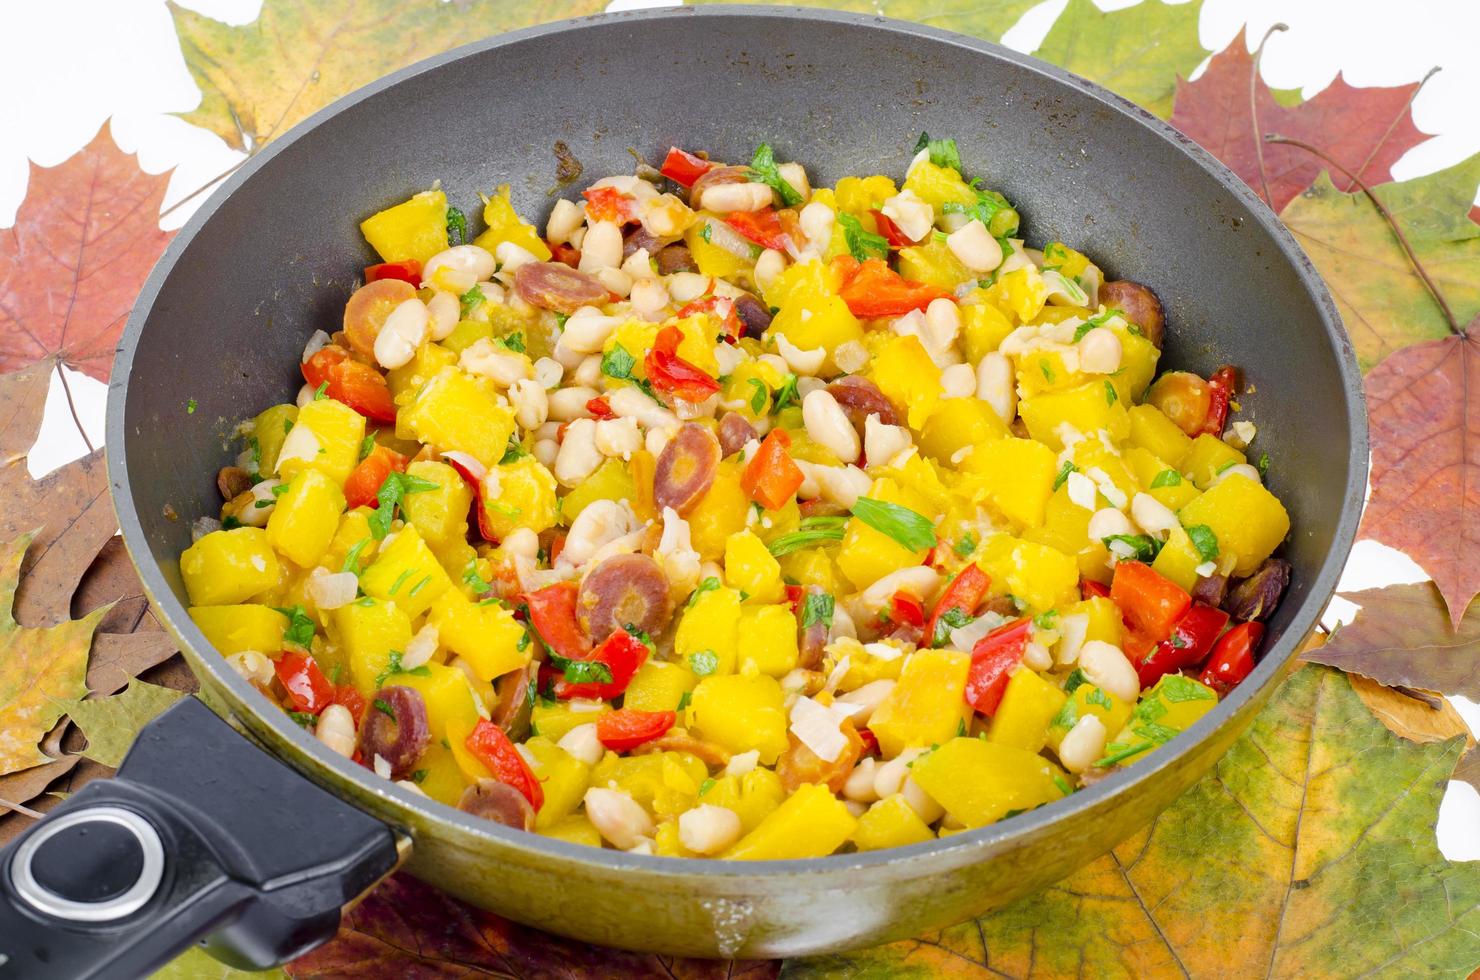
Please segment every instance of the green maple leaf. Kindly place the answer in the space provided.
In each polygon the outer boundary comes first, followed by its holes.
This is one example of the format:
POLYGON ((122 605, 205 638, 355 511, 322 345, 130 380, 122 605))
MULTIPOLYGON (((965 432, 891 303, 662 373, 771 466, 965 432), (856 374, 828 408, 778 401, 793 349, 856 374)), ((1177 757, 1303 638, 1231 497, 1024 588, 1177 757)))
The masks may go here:
POLYGON ((253 150, 332 101, 399 68, 485 36, 548 21, 599 12, 606 5, 600 0, 544 0, 538 4, 511 0, 464 0, 455 4, 437 0, 265 0, 257 21, 236 27, 169 3, 187 66, 202 92, 202 104, 182 117, 217 134, 235 149, 253 150))
POLYGON ((1111 977, 1259 975, 1294 977, 1377 975, 1462 978, 1480 963, 1480 864, 1449 862, 1438 851, 1434 835, 1438 804, 1464 745, 1462 736, 1420 745, 1394 735, 1372 716, 1343 673, 1312 665, 1292 676, 1214 770, 1146 828, 1060 884, 995 913, 930 936, 851 954, 788 962, 786 977, 852 976, 1111 977))
MULTIPOLYGON (((1452 333, 1449 319, 1421 281, 1386 220, 1363 192, 1343 193, 1334 187, 1328 174, 1322 173, 1311 187, 1288 204, 1280 215, 1324 276, 1339 307, 1364 371, 1390 353, 1415 343, 1447 337, 1452 333)), ((1450 168, 1416 179, 1377 185, 1371 189, 1401 229, 1422 266, 1450 306, 1458 325, 1469 323, 1480 311, 1480 227, 1469 215, 1480 174, 1479 153, 1450 168)))
MULTIPOLYGON (((1038 0, 796 0, 783 4, 787 6, 816 7, 880 15, 973 35, 995 42, 1030 9, 1037 5, 1038 0)), ((748 2, 752 0, 686 0, 688 5, 707 5, 713 3, 748 2)))
POLYGON ((1123 9, 1104 13, 1090 0, 1070 0, 1066 8, 1034 55, 1089 78, 1165 119, 1170 117, 1178 78, 1188 76, 1208 54, 1197 37, 1201 0, 1174 6, 1151 0, 1123 9))
POLYGON ((104 765, 117 769, 142 727, 184 696, 183 692, 134 679, 122 692, 108 697, 88 700, 74 699, 62 703, 70 718, 87 737, 87 744, 80 754, 104 765))

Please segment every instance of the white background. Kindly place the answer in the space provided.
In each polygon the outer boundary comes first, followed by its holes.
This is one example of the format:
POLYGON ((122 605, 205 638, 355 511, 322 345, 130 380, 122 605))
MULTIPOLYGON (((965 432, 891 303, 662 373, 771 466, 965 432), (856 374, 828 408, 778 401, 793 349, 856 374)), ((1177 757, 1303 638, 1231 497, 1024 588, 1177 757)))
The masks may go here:
MULTIPOLYGON (((177 229, 208 194, 176 204, 241 159, 216 136, 172 115, 196 107, 201 96, 185 65, 164 0, 10 0, 0 12, 0 203, 0 228, 11 226, 26 190, 29 162, 54 167, 84 147, 111 116, 114 139, 151 174, 172 170, 161 227, 177 229)), ((1393 86, 1419 80, 1433 67, 1441 68, 1412 102, 1417 128, 1435 136, 1406 153, 1392 169, 1396 179, 1410 179, 1453 165, 1480 150, 1480 64, 1472 40, 1480 35, 1480 3, 1472 0, 1224 0, 1205 0, 1200 20, 1200 41, 1209 52, 1223 50, 1243 28, 1252 47, 1276 21, 1291 28, 1270 38, 1262 62, 1263 79, 1275 89, 1300 89, 1307 98, 1329 85, 1339 71, 1354 86, 1393 86)), ((1466 783, 1452 782, 1441 806, 1438 833, 1441 849, 1452 859, 1480 860, 1480 794, 1466 783)), ((41 434, 28 463, 37 477, 86 453, 54 375, 41 434)), ((1428 578, 1407 556, 1372 542, 1359 543, 1340 588, 1350 590, 1428 578)), ((1040 43, 1068 0, 1047 0, 1030 10, 1002 39, 1008 46, 1031 53, 1040 43)), ((69 369, 69 384, 90 440, 101 445, 105 385, 69 369)), ((180 5, 235 25, 256 19, 262 0, 180 0, 180 5)), ((1452 698, 1473 729, 1480 732, 1480 705, 1452 698)), ((1350 618, 1355 607, 1337 598, 1327 616, 1328 626, 1350 618)), ((669 5, 659 0, 614 0, 610 9, 669 5)), ((1104 10, 1130 6, 1138 0, 1096 0, 1104 10)))

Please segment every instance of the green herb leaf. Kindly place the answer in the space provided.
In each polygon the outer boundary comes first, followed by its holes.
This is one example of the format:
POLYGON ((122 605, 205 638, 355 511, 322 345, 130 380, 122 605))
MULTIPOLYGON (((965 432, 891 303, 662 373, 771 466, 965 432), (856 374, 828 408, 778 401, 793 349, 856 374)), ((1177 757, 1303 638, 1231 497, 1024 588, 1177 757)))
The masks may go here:
POLYGON ((1110 711, 1113 706, 1107 694, 1100 687, 1092 687, 1090 692, 1086 698, 1086 703, 1098 706, 1110 711))
POLYGON ((1219 553, 1219 544, 1216 534, 1209 526, 1200 524, 1186 527, 1185 531, 1200 555, 1204 561, 1211 561, 1217 558, 1219 553))
POLYGON ((800 397, 798 391, 798 375, 788 373, 776 393, 772 404, 772 414, 776 414, 793 404, 800 404, 800 397))
POLYGON ((502 337, 494 338, 494 343, 498 346, 511 351, 519 353, 525 353, 527 348, 522 331, 515 331, 502 337))
POLYGON ((564 680, 570 684, 608 684, 613 682, 613 675, 610 666, 599 660, 585 661, 573 660, 562 657, 552 651, 547 650, 551 665, 562 671, 564 680))
POLYGON ((692 699, 692 693, 689 691, 682 692, 676 708, 676 712, 682 712, 687 708, 692 699))
POLYGON ((843 227, 845 241, 850 253, 857 261, 862 262, 875 257, 887 260, 889 253, 889 243, 883 236, 866 230, 856 216, 840 211, 837 216, 838 223, 843 227))
POLYGON ((1106 401, 1108 405, 1114 405, 1118 399, 1118 394, 1113 384, 1107 378, 1104 383, 1106 401))
POLYGON ((476 560, 469 560, 462 577, 463 582, 469 585, 476 593, 481 594, 488 592, 492 589, 492 585, 479 574, 476 560))
POLYGON ((832 594, 809 591, 804 594, 801 609, 800 625, 803 630, 815 624, 821 624, 830 631, 833 622, 835 607, 835 598, 832 594))
POLYGON ((767 547, 773 557, 780 558, 807 547, 825 542, 841 541, 845 533, 842 527, 836 528, 821 528, 791 532, 777 537, 767 547))
POLYGON ((438 489, 440 485, 435 482, 403 473, 391 472, 383 482, 377 495, 377 508, 368 521, 372 534, 377 540, 385 537, 389 532, 396 508, 400 505, 405 495, 438 489))
POLYGON ((307 649, 311 644, 315 631, 315 626, 313 620, 307 616, 305 609, 302 605, 295 605, 291 608, 273 607, 278 612, 288 617, 290 622, 283 636, 283 641, 307 649))
POLYGON ((717 577, 709 576, 701 581, 688 598, 686 608, 692 608, 702 594, 715 590, 721 587, 720 581, 717 577))
POLYGON ((1160 550, 1161 545, 1159 541, 1147 535, 1111 535, 1103 538, 1102 542, 1108 548, 1112 542, 1118 541, 1128 546, 1133 551, 1129 558, 1148 563, 1154 561, 1160 550))
POLYGON ((1088 680, 1082 669, 1076 667, 1065 679, 1064 694, 1073 694, 1077 688, 1088 682, 1088 680))
POLYGON ((467 224, 465 215, 459 208, 448 206, 446 220, 449 243, 453 245, 460 245, 465 242, 467 230, 467 224))
POLYGON ((1156 743, 1149 740, 1133 744, 1111 743, 1107 748, 1108 754, 1094 763, 1094 767, 1107 767, 1153 748, 1156 743))
POLYGON ((931 139, 926 132, 922 132, 915 146, 915 154, 928 148, 930 162, 940 167, 947 167, 952 168, 960 172, 962 167, 959 151, 955 140, 950 138, 942 139, 931 139))
POLYGON ((701 797, 705 795, 716 783, 716 779, 712 778, 706 778, 700 785, 698 791, 698 796, 701 797))
POLYGON ((328 381, 324 381, 316 389, 313 396, 313 400, 325 400, 329 397, 327 395, 328 381))
POLYGON ((769 390, 764 382, 757 378, 751 378, 747 381, 755 389, 750 398, 749 404, 754 414, 759 415, 763 413, 769 396, 769 390))
POLYGON ((1262 479, 1267 478, 1268 473, 1270 466, 1270 458, 1268 452, 1263 452, 1257 462, 1256 467, 1262 479))
POLYGON ((479 284, 475 284, 459 298, 460 308, 460 314, 462 318, 467 318, 473 311, 486 302, 486 297, 479 284))
POLYGON ((795 207, 803 202, 803 196, 780 175, 771 146, 766 143, 761 143, 755 152, 751 161, 749 179, 753 182, 763 183, 772 188, 780 197, 786 207, 795 207))
POLYGON ((1051 630, 1055 629, 1055 624, 1058 617, 1058 611, 1050 609, 1040 614, 1033 619, 1033 625, 1040 630, 1051 630))
POLYGON ((186 407, 187 414, 193 414, 197 411, 198 404, 195 398, 192 397, 187 400, 186 407))
POLYGON ((975 550, 979 543, 979 538, 975 532, 967 531, 956 544, 953 549, 957 556, 964 558, 969 557, 975 550))
POLYGON ((372 432, 364 437, 360 445, 358 456, 358 460, 364 460, 372 453, 376 443, 375 438, 375 434, 372 432))
POLYGON ((608 377, 619 380, 632 380, 632 371, 637 361, 620 343, 616 343, 611 350, 605 353, 601 362, 601 372, 608 377))
POLYGON ((712 243, 712 226, 710 222, 705 221, 702 226, 699 233, 700 238, 707 243, 712 243))
POLYGON ((394 711, 388 703, 382 699, 377 698, 373 701, 372 705, 375 710, 379 711, 393 720, 397 719, 394 711))
POLYGON ((688 657, 690 671, 700 678, 713 675, 718 668, 718 658, 716 652, 707 649, 692 652, 688 657))
POLYGON ((933 523, 929 518, 903 506, 867 497, 860 497, 853 506, 852 513, 867 525, 891 538, 907 549, 914 551, 924 550, 934 547, 937 541, 933 523))
POLYGON ((511 437, 504 454, 500 460, 500 465, 506 465, 512 463, 525 456, 530 455, 525 449, 523 445, 515 437, 511 437))
POLYGON ((1078 471, 1078 467, 1071 461, 1066 460, 1061 467, 1056 476, 1052 486, 1052 490, 1056 491, 1066 482, 1070 474, 1078 471))
POLYGON ((931 646, 937 648, 945 646, 950 640, 950 635, 952 631, 970 624, 975 619, 959 607, 951 607, 942 612, 935 622, 934 630, 931 639, 931 646))
POLYGON ((1180 473, 1173 469, 1167 469, 1158 473, 1152 481, 1150 485, 1150 489, 1155 489, 1180 485, 1183 481, 1180 473))
POLYGON ((1041 373, 1048 382, 1053 383, 1056 377, 1055 373, 1047 360, 1040 360, 1039 365, 1041 373))

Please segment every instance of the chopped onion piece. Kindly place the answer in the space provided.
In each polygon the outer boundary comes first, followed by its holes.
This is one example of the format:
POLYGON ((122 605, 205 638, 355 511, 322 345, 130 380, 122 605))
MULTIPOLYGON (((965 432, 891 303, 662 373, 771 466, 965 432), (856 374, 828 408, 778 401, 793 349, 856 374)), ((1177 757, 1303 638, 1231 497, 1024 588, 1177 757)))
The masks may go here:
POLYGON ((436 652, 439 644, 439 632, 435 626, 428 624, 423 626, 406 646, 401 659, 402 669, 409 671, 426 664, 436 652))
POLYGON ((304 364, 316 353, 329 344, 331 337, 324 331, 320 329, 314 331, 310 336, 303 351, 301 360, 304 364))

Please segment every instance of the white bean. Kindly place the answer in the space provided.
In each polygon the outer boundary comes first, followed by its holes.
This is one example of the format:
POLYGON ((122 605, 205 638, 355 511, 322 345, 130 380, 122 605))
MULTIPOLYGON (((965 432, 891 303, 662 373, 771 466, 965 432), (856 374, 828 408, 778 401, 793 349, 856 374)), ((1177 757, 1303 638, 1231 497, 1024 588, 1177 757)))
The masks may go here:
POLYGON ((819 201, 813 201, 801 209, 798 215, 799 226, 811 249, 820 253, 826 249, 831 239, 835 215, 833 209, 819 201))
POLYGON ((887 466, 901 453, 910 448, 912 442, 909 430, 901 426, 882 423, 877 414, 869 414, 865 421, 864 452, 870 466, 887 466))
POLYGON ((901 232, 912 241, 918 242, 924 239, 932 229, 934 218, 934 212, 932 206, 915 194, 913 190, 907 189, 886 200, 881 209, 882 213, 896 224, 901 232))
POLYGON ((559 362, 550 357, 541 357, 535 361, 533 367, 534 379, 541 387, 547 391, 558 386, 563 378, 564 368, 559 362))
POLYGON ((987 402, 998 416, 1006 423, 1011 424, 1015 418, 1017 409, 1017 397, 1012 363, 1005 354, 992 350, 983 356, 977 367, 977 397, 987 402))
POLYGON ((766 289, 779 273, 784 270, 787 261, 785 254, 777 250, 767 249, 758 258, 754 268, 753 277, 757 286, 762 290, 766 289))
POLYGON ((807 174, 802 164, 795 162, 786 162, 777 166, 777 173, 805 200, 811 196, 811 185, 807 174))
POLYGON ((620 227, 614 221, 598 221, 590 224, 582 244, 579 271, 594 274, 603 269, 619 267, 622 261, 622 253, 623 241, 620 227))
POLYGON ((537 380, 527 378, 516 380, 507 393, 511 403, 514 407, 516 420, 521 427, 527 430, 535 429, 545 422, 548 416, 548 396, 545 390, 537 380))
POLYGON ((551 439, 536 440, 532 452, 536 459, 549 470, 553 467, 558 456, 559 446, 555 440, 551 439))
POLYGON ((889 679, 881 679, 863 685, 838 697, 836 701, 851 705, 861 705, 862 709, 854 713, 851 718, 856 726, 862 726, 867 724, 873 713, 895 687, 896 681, 889 679))
POLYGON ((572 379, 577 386, 593 388, 600 384, 602 376, 602 356, 598 354, 592 354, 587 356, 572 374, 572 379))
POLYGON ((1257 483, 1261 482, 1260 474, 1254 466, 1246 463, 1239 463, 1228 467, 1215 475, 1209 486, 1215 485, 1232 476, 1240 476, 1251 480, 1257 483))
POLYGON ((1087 533, 1091 541, 1098 542, 1108 537, 1120 535, 1133 535, 1135 531, 1128 518, 1120 511, 1114 508, 1107 507, 1096 511, 1091 515, 1087 527, 1087 533))
POLYGON ((675 195, 669 193, 665 193, 643 201, 640 209, 642 225, 647 232, 655 237, 666 238, 681 235, 693 220, 694 212, 675 195))
POLYGON ((275 672, 273 661, 264 654, 254 650, 244 650, 225 658, 229 665, 243 678, 267 686, 272 682, 275 672))
POLYGON ((714 854, 724 850, 739 839, 742 827, 740 818, 735 812, 727 808, 708 804, 701 804, 679 815, 679 839, 685 848, 699 854, 714 854))
POLYGON ((557 746, 581 762, 594 766, 601 760, 604 754, 604 747, 598 738, 597 727, 593 722, 573 727, 557 742, 557 746))
POLYGON ((854 463, 860 456, 860 442, 858 434, 832 394, 823 389, 807 394, 802 403, 804 425, 808 434, 812 439, 831 451, 844 463, 854 463))
POLYGON ((584 801, 587 817, 602 836, 616 847, 625 850, 637 846, 642 838, 648 837, 654 830, 653 822, 645 810, 626 792, 600 787, 594 787, 587 790, 584 801))
POLYGON ((932 350, 945 351, 952 348, 960 332, 961 322, 959 307, 954 301, 944 298, 937 298, 929 303, 925 311, 925 322, 932 350))
POLYGON ((1040 672, 1050 670, 1053 665, 1053 659, 1047 647, 1035 640, 1025 644, 1022 663, 1027 667, 1040 672))
POLYGON ((557 422, 572 422, 578 419, 590 418, 590 412, 585 405, 600 394, 596 389, 584 387, 563 387, 547 394, 547 419, 557 422))
POLYGON ((409 362, 418 348, 426 340, 430 317, 426 304, 415 297, 400 303, 388 316, 377 335, 374 345, 374 353, 377 361, 387 369, 399 368, 409 362))
POLYGON ((1100 374, 1112 374, 1120 368, 1122 357, 1122 346, 1118 337, 1109 328, 1090 329, 1077 345, 1081 370, 1087 373, 1100 374))
POLYGON ((1108 733, 1100 718, 1092 714, 1082 715, 1062 740, 1058 750, 1059 760, 1068 771, 1076 773, 1087 771, 1102 756, 1108 733))
POLYGON ((439 291, 428 301, 429 323, 428 337, 433 341, 441 341, 452 333, 460 317, 460 302, 458 296, 452 293, 439 291))
POLYGON ((1092 683, 1125 702, 1133 704, 1140 691, 1139 679, 1135 670, 1120 648, 1101 640, 1090 640, 1085 642, 1079 653, 1078 663, 1086 678, 1092 683))
POLYGON ((865 757, 855 767, 846 779, 843 789, 844 797, 855 802, 869 803, 878 799, 874 786, 878 762, 872 757, 865 757))
POLYGON ((596 423, 589 418, 570 421, 555 461, 554 474, 559 482, 568 487, 574 487, 590 476, 604 459, 595 444, 596 423))
MULTIPOLYGON (((274 477, 255 484, 251 489, 252 499, 236 516, 241 523, 248 526, 265 527, 275 509, 277 495, 272 491, 283 483, 274 477)), ((315 456, 318 443, 309 430, 306 437, 313 440, 315 456)), ((285 439, 283 446, 288 448, 288 443, 285 439)))
POLYGON ((821 347, 808 350, 804 350, 791 343, 783 334, 776 334, 777 349, 790 371, 802 376, 815 376, 822 366, 826 358, 826 349, 821 347))
POLYGON ((562 349, 588 355, 601 352, 606 340, 623 321, 620 317, 604 315, 590 307, 583 307, 567 319, 556 346, 557 352, 562 349))
POLYGON ((1137 493, 1131 500, 1131 516, 1142 529, 1151 534, 1163 535, 1179 525, 1178 519, 1172 511, 1158 500, 1146 493, 1137 493))
POLYGON ((669 305, 669 294, 662 282, 655 278, 645 278, 635 282, 629 296, 633 311, 645 320, 655 322, 662 319, 669 305))
POLYGON ((991 236, 989 231, 979 219, 973 219, 947 236, 946 244, 957 259, 971 271, 977 273, 988 273, 1002 264, 1003 254, 1000 244, 991 236))
POLYGON ((635 387, 625 386, 611 392, 607 398, 609 406, 617 417, 634 417, 643 428, 677 429, 679 423, 677 417, 670 411, 644 394, 635 387))
POLYGON ((941 398, 959 398, 970 397, 976 394, 977 384, 977 374, 969 364, 955 364, 947 367, 940 373, 941 398))
POLYGON ((595 278, 610 292, 622 298, 626 298, 630 293, 633 283, 632 277, 617 267, 606 267, 595 273, 595 278))
POLYGON ((904 749, 897 757, 878 766, 875 777, 874 788, 876 795, 882 799, 900 792, 909 773, 908 764, 927 750, 922 747, 904 749))
MULTIPOLYGON (((867 493, 872 482, 865 472, 855 465, 841 466, 814 465, 811 474, 819 489, 819 495, 825 499, 851 509, 859 497, 867 493)), ((802 461, 797 461, 800 467, 802 461)))
POLYGON ((647 431, 644 442, 644 448, 655 458, 661 455, 663 450, 671 439, 673 435, 673 429, 653 428, 647 431))
POLYGON ((422 271, 422 283, 459 295, 471 289, 473 285, 492 276, 498 265, 494 255, 479 246, 469 244, 451 247, 431 257, 426 263, 422 271))
POLYGON ((505 241, 498 244, 495 249, 495 255, 499 264, 498 277, 512 282, 512 272, 521 266, 540 261, 535 255, 517 244, 505 241))
POLYGON ((353 716, 348 708, 339 704, 330 704, 319 714, 315 727, 315 737, 333 751, 347 758, 352 757, 356 748, 355 722, 353 716))
POLYGON ((536 558, 539 550, 538 534, 529 528, 520 527, 513 530, 502 539, 501 546, 507 553, 532 559, 536 558))
POLYGON ((563 244, 568 242, 584 221, 584 210, 570 200, 561 199, 556 202, 546 226, 546 238, 553 244, 563 244))
POLYGON ((295 397, 295 405, 300 408, 313 401, 316 395, 316 390, 314 386, 305 383, 300 388, 295 397))
POLYGON ((747 182, 748 183, 714 184, 704 189, 698 206, 702 209, 719 213, 759 211, 772 205, 774 196, 770 187, 764 184, 747 182))
POLYGON ((711 278, 692 272, 678 272, 665 277, 665 283, 674 301, 678 303, 685 304, 703 295, 710 290, 710 284, 717 281, 711 278))
POLYGON ((596 449, 604 456, 612 458, 630 459, 632 454, 644 446, 643 435, 639 430, 636 419, 629 417, 601 420, 596 423, 595 440, 596 449))
POLYGON ((530 378, 533 373, 532 365, 527 355, 498 346, 487 338, 481 338, 462 351, 459 357, 459 366, 467 372, 490 379, 501 387, 508 387, 520 380, 530 378))
POLYGON ((944 808, 927 793, 910 775, 905 780, 902 786, 901 791, 905 801, 926 824, 932 823, 944 815, 944 808))

